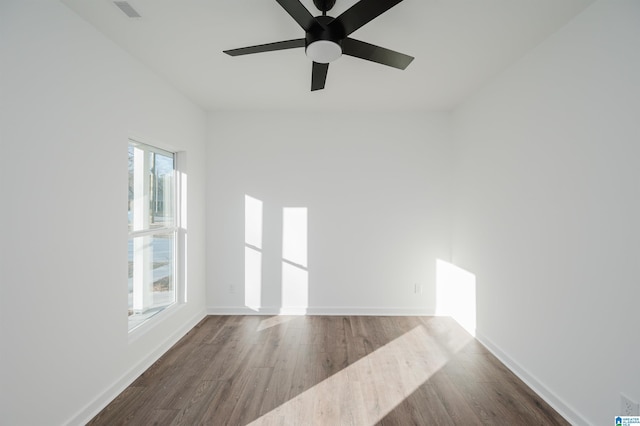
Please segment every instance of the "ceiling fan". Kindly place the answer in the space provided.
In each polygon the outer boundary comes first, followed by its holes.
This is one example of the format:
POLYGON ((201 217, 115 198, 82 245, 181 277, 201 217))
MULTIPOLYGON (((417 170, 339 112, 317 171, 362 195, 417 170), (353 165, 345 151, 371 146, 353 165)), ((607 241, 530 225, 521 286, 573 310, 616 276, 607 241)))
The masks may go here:
POLYGON ((324 89, 329 63, 337 59, 343 54, 404 70, 411 63, 414 58, 404 54, 348 37, 355 31, 403 0, 361 0, 336 18, 331 17, 326 14, 334 5, 336 0, 313 0, 316 7, 323 13, 315 18, 299 0, 276 0, 285 10, 305 31, 305 37, 297 39, 276 42, 223 51, 229 55, 234 56, 304 47, 307 56, 313 61, 311 91, 324 89))

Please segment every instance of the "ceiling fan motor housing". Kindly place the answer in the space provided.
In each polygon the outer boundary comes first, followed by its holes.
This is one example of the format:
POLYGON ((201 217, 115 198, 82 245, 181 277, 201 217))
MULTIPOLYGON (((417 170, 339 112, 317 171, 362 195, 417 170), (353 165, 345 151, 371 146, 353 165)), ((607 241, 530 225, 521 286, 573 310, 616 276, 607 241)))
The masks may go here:
POLYGON ((320 25, 315 26, 310 31, 306 32, 305 41, 305 49, 308 57, 319 63, 328 63, 340 57, 342 53, 342 41, 345 37, 344 29, 340 26, 338 28, 327 25, 335 19, 333 17, 325 16, 318 16, 316 19, 320 25))

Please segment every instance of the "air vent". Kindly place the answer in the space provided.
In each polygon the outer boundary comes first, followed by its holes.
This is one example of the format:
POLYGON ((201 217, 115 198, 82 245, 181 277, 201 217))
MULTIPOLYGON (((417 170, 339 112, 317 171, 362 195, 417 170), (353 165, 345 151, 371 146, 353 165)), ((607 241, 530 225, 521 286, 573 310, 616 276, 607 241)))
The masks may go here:
POLYGON ((128 17, 133 18, 139 18, 142 16, 126 1, 114 1, 114 4, 124 12, 128 17))

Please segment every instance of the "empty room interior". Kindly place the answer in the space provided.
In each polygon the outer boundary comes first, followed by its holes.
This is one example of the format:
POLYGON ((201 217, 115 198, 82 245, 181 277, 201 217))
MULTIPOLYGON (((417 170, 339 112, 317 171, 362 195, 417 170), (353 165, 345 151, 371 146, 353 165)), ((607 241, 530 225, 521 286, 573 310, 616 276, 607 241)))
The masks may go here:
POLYGON ((640 4, 638 0, 405 0, 388 7, 376 0, 338 0, 324 18, 313 1, 0 0, 0 117, 2 208, 0 323, 0 425, 80 425, 88 422, 127 393, 147 407, 159 404, 140 424, 189 424, 189 402, 210 398, 200 412, 230 403, 237 389, 248 405, 230 408, 229 417, 192 417, 193 424, 402 424, 402 407, 413 407, 413 424, 547 424, 545 418, 526 412, 511 387, 516 380, 571 425, 609 425, 617 415, 634 414, 640 395, 640 4), (480 367, 478 383, 462 383, 463 362, 490 358, 501 374, 514 374, 512 381, 486 392, 494 374, 480 367), (175 397, 145 398, 145 383, 162 379, 162 371, 178 372, 164 387, 183 386, 175 397), (343 55, 324 66, 312 54, 315 37, 343 55), (286 48, 234 56, 224 51, 288 40, 286 48), (369 43, 406 60, 400 67, 365 51, 369 43), (282 394, 270 384, 282 363, 290 387, 282 394), (295 361, 322 351, 317 375, 295 361), (377 7, 386 9, 357 28, 347 25, 377 7), (460 383, 460 406, 445 393, 447 383, 460 383), (339 43, 333 39, 332 21, 342 24, 339 43), (502 405, 493 411, 482 404, 499 398, 502 405), (244 369, 260 355, 260 368, 244 369), (223 367, 237 357, 237 371, 223 367))

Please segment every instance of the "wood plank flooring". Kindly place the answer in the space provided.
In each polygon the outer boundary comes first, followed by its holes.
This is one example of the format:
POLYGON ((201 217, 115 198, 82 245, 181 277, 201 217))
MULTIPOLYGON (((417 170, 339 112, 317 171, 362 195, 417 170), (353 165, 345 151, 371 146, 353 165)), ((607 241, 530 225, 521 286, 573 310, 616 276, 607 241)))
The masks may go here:
POLYGON ((454 321, 446 317, 238 316, 209 316, 202 321, 91 421, 90 425, 332 425, 562 425, 569 424, 454 321))

